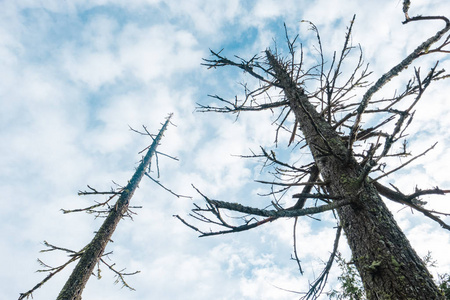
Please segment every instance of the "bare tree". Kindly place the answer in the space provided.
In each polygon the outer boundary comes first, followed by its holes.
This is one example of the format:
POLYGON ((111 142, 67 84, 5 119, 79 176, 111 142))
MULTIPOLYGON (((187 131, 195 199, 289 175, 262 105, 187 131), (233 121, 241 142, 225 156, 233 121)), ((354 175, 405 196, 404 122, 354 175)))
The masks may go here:
MULTIPOLYGON (((450 225, 443 219, 450 214, 427 209, 424 202, 418 198, 424 195, 442 195, 450 192, 437 187, 429 189, 417 189, 413 194, 402 193, 397 187, 382 182, 387 176, 404 167, 434 148, 435 144, 422 153, 412 156, 405 141, 405 131, 413 119, 415 107, 431 83, 449 76, 438 68, 438 62, 424 73, 418 68, 413 71, 413 76, 400 93, 396 93, 390 98, 377 98, 376 94, 380 92, 387 82, 406 70, 411 63, 421 57, 438 53, 450 53, 447 47, 450 43, 450 20, 443 16, 424 16, 408 17, 409 1, 404 1, 405 24, 414 22, 443 21, 444 27, 422 43, 406 57, 372 84, 366 80, 369 75, 368 66, 363 63, 361 48, 351 46, 350 39, 355 18, 351 21, 341 52, 335 53, 328 65, 325 61, 318 29, 310 22, 311 29, 317 34, 320 63, 310 68, 305 67, 302 49, 299 54, 296 48, 298 36, 291 40, 286 32, 288 55, 284 58, 278 49, 269 49, 247 60, 236 56, 236 60, 228 59, 219 52, 211 51, 212 58, 205 60, 204 65, 210 68, 230 66, 239 68, 258 80, 259 87, 252 90, 245 88, 245 98, 230 101, 216 95, 212 97, 220 102, 220 106, 200 105, 201 111, 239 114, 244 111, 279 110, 277 137, 280 130, 288 130, 286 126, 289 115, 295 118, 295 125, 291 132, 291 142, 297 141, 297 146, 310 151, 311 162, 299 166, 281 161, 274 152, 261 149, 261 153, 250 156, 265 159, 265 164, 274 166, 275 180, 271 182, 259 181, 273 186, 271 194, 277 199, 272 202, 274 209, 262 209, 211 199, 201 193, 206 203, 205 208, 196 204, 190 216, 215 227, 205 230, 179 216, 177 218, 203 236, 232 233, 251 229, 285 217, 296 218, 332 210, 337 214, 336 236, 331 255, 323 271, 304 294, 304 299, 317 298, 323 290, 332 264, 336 256, 341 230, 345 232, 352 255, 352 261, 361 276, 367 299, 444 299, 423 262, 413 249, 382 199, 393 201, 420 212, 449 231, 450 225), (276 195, 284 195, 289 188, 303 186, 302 192, 294 195, 298 202, 293 207, 283 207, 276 195), (350 59, 350 52, 361 51, 353 72, 343 73, 343 67, 350 59), (227 217, 226 210, 242 213, 242 223, 238 225, 227 217), (389 158, 396 157, 410 157, 401 165, 391 167, 389 158), (314 207, 303 208, 307 199, 313 199, 324 204, 314 207), (376 123, 365 127, 363 119, 376 115, 376 123), (318 82, 318 88, 309 91, 307 84, 312 81, 318 82), (277 92, 282 98, 269 97, 277 92), (356 96, 358 89, 362 91, 361 96, 356 96), (297 133, 297 126, 302 133, 297 133)), ((294 252, 301 273, 301 265, 294 247, 294 252)))
POLYGON ((26 293, 21 293, 19 299, 25 299, 31 297, 33 292, 72 262, 79 260, 71 275, 65 284, 57 298, 60 300, 79 300, 87 282, 93 273, 96 266, 101 262, 114 272, 120 282, 126 287, 131 288, 124 279, 125 276, 135 274, 139 272, 127 273, 114 269, 114 265, 107 263, 103 258, 106 246, 110 241, 113 234, 120 220, 125 217, 130 217, 133 213, 130 209, 130 201, 142 178, 145 175, 159 184, 161 184, 152 178, 147 172, 150 168, 152 158, 158 153, 157 148, 170 122, 172 114, 170 114, 157 135, 150 134, 144 126, 145 132, 140 132, 133 130, 141 134, 150 136, 153 141, 151 145, 143 151, 147 150, 146 154, 142 159, 134 174, 125 187, 120 187, 107 192, 100 192, 88 185, 89 191, 80 191, 79 195, 110 195, 110 197, 105 201, 86 208, 73 210, 63 210, 64 214, 77 211, 84 211, 99 215, 107 215, 102 225, 95 235, 91 242, 79 251, 75 251, 68 249, 55 246, 46 242, 43 243, 49 248, 42 252, 58 250, 69 253, 71 258, 61 266, 55 267, 51 267, 38 260, 46 268, 40 271, 50 272, 47 277, 26 293), (114 205, 109 205, 110 201, 117 196, 120 197, 114 205), (107 209, 100 209, 106 205, 107 209))

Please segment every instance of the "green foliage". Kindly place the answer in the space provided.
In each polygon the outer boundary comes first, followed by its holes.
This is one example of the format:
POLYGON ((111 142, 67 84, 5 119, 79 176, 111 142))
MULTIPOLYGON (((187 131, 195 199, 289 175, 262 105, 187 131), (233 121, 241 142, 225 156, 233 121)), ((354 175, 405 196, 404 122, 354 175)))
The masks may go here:
POLYGON ((334 290, 329 293, 330 299, 342 300, 346 299, 351 300, 362 300, 366 299, 365 294, 361 280, 358 272, 354 264, 345 261, 341 253, 337 252, 336 257, 336 261, 338 265, 342 272, 338 279, 341 285, 340 290, 334 290))
MULTIPOLYGON (((438 274, 438 278, 437 282, 436 282, 443 295, 445 295, 446 299, 450 300, 450 274, 446 273, 442 274, 438 274)), ((427 254, 423 259, 424 262, 428 268, 433 268, 437 267, 437 261, 433 260, 430 252, 429 250, 427 254)))
POLYGON ((439 277, 438 282, 438 286, 439 288, 445 296, 445 298, 450 300, 450 274, 446 273, 444 274, 439 274, 438 277, 439 277))
MULTIPOLYGON (((341 253, 337 252, 336 257, 336 261, 342 273, 338 278, 340 285, 340 289, 329 292, 328 295, 330 299, 343 300, 363 300, 367 299, 364 290, 360 276, 355 266, 350 262, 346 262, 341 253)), ((450 300, 450 274, 447 273, 443 274, 438 274, 437 284, 446 299, 450 300)), ((425 264, 428 268, 433 268, 437 267, 437 262, 432 257, 429 251, 426 256, 422 258, 425 264)))
POLYGON ((428 268, 433 268, 437 267, 437 261, 432 259, 431 253, 429 250, 426 255, 422 258, 423 261, 427 267, 428 268))

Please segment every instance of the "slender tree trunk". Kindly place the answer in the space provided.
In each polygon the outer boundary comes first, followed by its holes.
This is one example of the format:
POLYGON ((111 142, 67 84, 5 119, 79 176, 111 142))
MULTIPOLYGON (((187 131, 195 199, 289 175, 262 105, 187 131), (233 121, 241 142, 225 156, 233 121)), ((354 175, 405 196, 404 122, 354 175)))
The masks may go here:
POLYGON ((119 199, 112 209, 99 230, 93 239, 85 248, 78 263, 57 298, 59 300, 80 300, 82 292, 88 280, 92 274, 95 266, 102 255, 117 225, 128 209, 129 203, 145 172, 149 165, 159 143, 170 121, 171 115, 170 115, 153 141, 146 154, 128 184, 123 190, 119 199))
POLYGON ((291 108, 294 113, 317 165, 331 195, 353 200, 352 204, 337 209, 338 215, 352 252, 353 260, 361 276, 368 299, 444 299, 437 288, 423 262, 414 250, 380 197, 374 186, 367 181, 367 172, 358 163, 352 155, 348 155, 348 150, 344 142, 330 125, 317 112, 304 93, 291 78, 284 68, 270 52, 266 51, 267 58, 276 76, 278 84, 282 87, 291 108))

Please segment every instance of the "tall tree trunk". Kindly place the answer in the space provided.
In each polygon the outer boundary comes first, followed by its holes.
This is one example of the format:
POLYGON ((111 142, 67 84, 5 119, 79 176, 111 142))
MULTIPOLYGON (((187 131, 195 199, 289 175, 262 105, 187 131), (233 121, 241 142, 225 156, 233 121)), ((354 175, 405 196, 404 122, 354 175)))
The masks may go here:
POLYGON ((366 293, 368 299, 444 299, 437 288, 423 262, 414 250, 380 197, 373 184, 367 181, 367 173, 359 164, 352 155, 348 155, 348 149, 343 141, 332 127, 317 112, 306 96, 270 51, 266 51, 267 58, 275 74, 278 85, 282 87, 291 108, 294 113, 319 170, 323 180, 328 183, 327 188, 331 195, 353 200, 351 204, 337 209, 338 215, 348 241, 353 256, 353 260, 361 276, 366 293))
POLYGON ((95 266, 102 255, 117 225, 128 209, 129 203, 145 172, 149 165, 159 143, 170 121, 171 116, 170 114, 166 121, 163 125, 158 134, 154 139, 145 156, 142 160, 128 184, 123 190, 119 199, 115 205, 111 210, 109 214, 93 239, 85 248, 78 263, 57 298, 57 300, 80 300, 82 292, 88 280, 92 274, 95 266))

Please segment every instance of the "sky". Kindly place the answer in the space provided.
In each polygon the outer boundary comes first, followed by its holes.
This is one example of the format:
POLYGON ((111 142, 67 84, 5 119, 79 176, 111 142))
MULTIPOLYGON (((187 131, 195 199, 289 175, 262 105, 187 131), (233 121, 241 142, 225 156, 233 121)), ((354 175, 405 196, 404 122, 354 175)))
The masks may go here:
MULTIPOLYGON (((232 115, 196 112, 197 103, 213 104, 208 95, 219 95, 227 100, 243 94, 242 83, 256 84, 244 73, 228 68, 208 69, 201 65, 203 58, 209 58, 209 48, 232 58, 234 54, 247 59, 285 41, 283 22, 294 37, 298 33, 310 65, 317 62, 315 35, 303 20, 314 22, 321 34, 323 47, 328 58, 342 47, 347 26, 356 13, 352 43, 361 47, 372 74, 370 80, 376 80, 442 26, 441 22, 403 24, 402 1, 317 0, 207 1, 110 0, 78 1, 43 0, 39 1, 0 1, 0 138, 2 142, 0 148, 0 231, 1 299, 16 299, 44 278, 46 274, 35 271, 40 268, 37 257, 52 267, 67 261, 66 253, 38 253, 45 248, 43 241, 77 251, 90 241, 104 219, 81 213, 64 215, 60 210, 84 207, 106 200, 104 196, 81 197, 76 194, 88 185, 107 192, 116 183, 124 185, 132 175, 142 155, 137 153, 151 143, 150 139, 132 132, 129 127, 140 130, 144 126, 156 134, 169 113, 175 114, 158 150, 179 159, 175 161, 159 154, 159 181, 175 192, 192 198, 176 198, 145 177, 131 203, 140 207, 133 218, 120 223, 106 252, 114 252, 107 257, 120 270, 141 272, 126 279, 135 292, 114 284, 114 275, 102 266, 102 280, 91 277, 83 294, 84 299, 297 299, 299 295, 285 290, 303 291, 320 272, 332 246, 335 222, 329 213, 319 219, 301 218, 298 231, 299 254, 305 274, 300 277, 296 264, 291 260, 293 220, 281 220, 240 234, 203 238, 172 217, 175 213, 187 219, 193 203, 204 204, 192 185, 211 198, 263 207, 270 205, 270 198, 257 196, 270 191, 269 187, 256 184, 255 179, 270 178, 258 161, 239 158, 263 146, 280 152, 292 162, 308 155, 298 149, 287 148, 289 134, 282 134, 275 148, 275 115, 269 112, 232 115)), ((411 193, 415 186, 449 188, 450 146, 450 109, 445 98, 450 92, 449 81, 432 85, 422 100, 409 131, 408 143, 417 155, 438 140, 437 148, 411 166, 386 180, 411 193)), ((449 234, 416 212, 388 202, 399 224, 420 256, 430 251, 438 263, 432 272, 450 272, 449 234)), ((450 5, 447 0, 425 1, 412 1, 410 15, 450 15, 450 5)), ((51 299, 56 297, 70 273, 70 268, 57 275, 34 293, 34 299, 51 299)), ((414 66, 428 70, 438 58, 441 66, 450 69, 450 60, 443 54, 419 60, 414 66)), ((391 95, 414 73, 411 66, 404 76, 387 84, 384 95, 391 95)), ((450 211, 448 197, 425 197, 431 208, 450 211)), ((335 277, 340 271, 334 267, 327 291, 338 286, 335 277)), ((339 250, 349 258, 349 252, 343 239, 339 250)), ((158 176, 154 163, 152 176, 158 176)))

